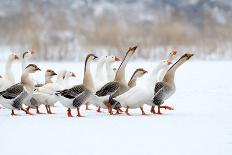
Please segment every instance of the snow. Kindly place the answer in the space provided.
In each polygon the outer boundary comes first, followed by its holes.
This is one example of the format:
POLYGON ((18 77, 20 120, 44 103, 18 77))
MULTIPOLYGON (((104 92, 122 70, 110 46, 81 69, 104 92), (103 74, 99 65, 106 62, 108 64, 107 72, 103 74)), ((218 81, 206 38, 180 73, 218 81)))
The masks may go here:
MULTIPOLYGON (((34 155, 49 154, 54 154, 58 155, 67 154, 71 155, 82 154, 106 155, 130 154, 137 155, 141 154, 174 155, 184 154, 191 155, 206 155, 204 154, 217 155, 219 154, 228 155, 232 154, 232 106, 231 101, 232 91, 231 72, 226 69, 232 65, 232 62, 200 62, 191 60, 179 68, 176 74, 176 81, 177 91, 174 96, 165 102, 165 105, 173 106, 176 110, 172 111, 162 110, 163 115, 154 115, 150 114, 148 105, 144 110, 150 115, 146 116, 141 116, 140 110, 129 110, 133 116, 128 117, 123 114, 118 116, 110 116, 106 112, 100 113, 95 112, 95 107, 90 107, 94 110, 85 111, 83 106, 80 112, 87 117, 80 118, 76 117, 72 118, 66 118, 66 110, 58 103, 52 110, 57 114, 53 115, 41 115, 27 116, 23 112, 15 111, 21 116, 13 117, 10 116, 10 110, 6 109, 0 109, 0 152, 4 155, 9 155, 14 154, 19 155, 36 154, 34 155)), ((77 79, 72 79, 76 84, 82 80, 83 62, 81 63, 45 63, 38 63, 38 66, 44 70, 48 68, 54 68, 58 73, 57 69, 67 68, 77 73, 77 79)), ((149 72, 156 63, 151 62, 130 62, 127 69, 127 79, 137 67, 145 67, 149 72)), ((19 75, 21 69, 18 63, 14 63, 14 67, 17 75, 19 75)), ((38 80, 43 79, 43 71, 33 76, 38 80)), ((3 74, 3 66, 1 63, 1 74, 3 74)), ((76 111, 73 111, 73 115, 76 115, 76 111)), ((44 107, 40 110, 45 112, 44 107)))

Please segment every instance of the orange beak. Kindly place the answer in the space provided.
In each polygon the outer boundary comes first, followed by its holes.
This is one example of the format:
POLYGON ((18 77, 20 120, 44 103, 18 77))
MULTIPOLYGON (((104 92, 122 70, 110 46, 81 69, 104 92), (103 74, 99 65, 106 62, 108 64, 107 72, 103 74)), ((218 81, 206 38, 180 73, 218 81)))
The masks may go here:
POLYGON ((168 65, 172 64, 172 61, 168 60, 167 59, 167 63, 168 65))
POLYGON ((15 60, 19 60, 20 59, 19 56, 18 57, 15 53, 14 58, 15 60))
POLYGON ((172 54, 174 57, 177 53, 177 51, 175 50, 174 51, 173 49, 172 54))
POLYGON ((115 61, 120 61, 120 57, 119 59, 116 55, 115 57, 115 61))

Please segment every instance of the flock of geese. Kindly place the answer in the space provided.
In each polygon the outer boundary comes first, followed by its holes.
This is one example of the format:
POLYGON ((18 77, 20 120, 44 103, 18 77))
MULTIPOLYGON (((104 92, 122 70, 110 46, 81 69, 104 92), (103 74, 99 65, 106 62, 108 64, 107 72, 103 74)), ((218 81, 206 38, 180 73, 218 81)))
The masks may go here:
POLYGON ((15 79, 11 67, 13 61, 21 58, 14 53, 10 55, 5 64, 5 75, 0 77, 0 105, 7 109, 11 109, 11 116, 17 115, 14 110, 21 110, 30 115, 34 115, 30 111, 30 109, 36 109, 36 114, 42 114, 39 109, 43 105, 44 105, 48 114, 53 114, 52 109, 51 108, 59 101, 67 110, 67 116, 72 118, 72 109, 76 109, 78 118, 82 116, 80 112, 80 106, 85 105, 87 110, 89 110, 88 106, 91 104, 97 107, 97 112, 101 112, 102 109, 107 109, 110 115, 124 113, 130 116, 129 109, 140 108, 142 115, 146 115, 146 114, 143 108, 144 104, 151 106, 150 112, 154 114, 162 114, 160 110, 162 108, 170 110, 174 108, 163 105, 164 101, 172 96, 176 90, 174 79, 176 70, 184 63, 191 58, 194 54, 188 53, 183 54, 173 65, 172 62, 178 53, 174 50, 168 54, 167 59, 160 62, 147 77, 141 77, 148 72, 142 68, 136 69, 128 82, 125 78, 125 70, 129 61, 134 54, 137 48, 137 46, 128 49, 118 69, 112 68, 113 63, 121 60, 116 56, 103 56, 99 58, 93 54, 87 55, 84 66, 84 72, 83 83, 79 85, 70 85, 69 81, 71 77, 75 77, 74 73, 64 70, 57 73, 49 68, 45 73, 45 81, 41 84, 36 84, 34 79, 29 75, 42 70, 34 64, 27 64, 26 60, 34 54, 30 51, 25 52, 22 57, 22 73, 20 83, 15 84, 15 79), (91 73, 90 66, 95 59, 98 59, 95 78, 94 79, 91 73), (140 84, 135 83, 139 77, 144 82, 140 84), (56 81, 52 81, 53 76, 57 76, 56 81), (105 64, 106 76, 104 73, 104 66, 105 64))

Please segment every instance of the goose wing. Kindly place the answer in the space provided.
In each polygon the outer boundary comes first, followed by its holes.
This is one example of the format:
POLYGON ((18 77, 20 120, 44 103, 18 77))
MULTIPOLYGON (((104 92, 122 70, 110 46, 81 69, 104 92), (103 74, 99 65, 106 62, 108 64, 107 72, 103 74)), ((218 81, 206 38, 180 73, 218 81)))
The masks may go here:
POLYGON ((85 85, 79 85, 72 87, 73 88, 63 90, 61 91, 57 91, 56 95, 60 95, 66 98, 72 99, 76 97, 78 95, 86 90, 84 86, 85 85))
POLYGON ((120 86, 119 82, 113 81, 114 82, 110 82, 104 85, 100 90, 96 92, 96 95, 100 97, 101 96, 111 95, 112 94, 118 90, 120 86))
POLYGON ((19 83, 20 84, 16 84, 5 90, 6 91, 0 92, 0 94, 1 96, 7 99, 14 99, 20 95, 23 91, 24 89, 23 85, 19 83))
POLYGON ((77 96, 75 98, 73 101, 73 106, 78 108, 79 107, 87 101, 91 93, 87 90, 84 91, 77 96))
POLYGON ((157 82, 155 85, 154 91, 155 95, 163 86, 164 88, 164 83, 162 82, 157 82))

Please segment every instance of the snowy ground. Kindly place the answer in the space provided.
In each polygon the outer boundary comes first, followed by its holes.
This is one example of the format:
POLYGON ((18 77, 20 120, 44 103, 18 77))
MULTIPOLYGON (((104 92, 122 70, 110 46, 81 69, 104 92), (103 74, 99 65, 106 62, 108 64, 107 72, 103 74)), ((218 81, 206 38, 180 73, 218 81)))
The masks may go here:
MULTIPOLYGON (((108 154, 116 155, 121 154, 150 154, 167 155, 174 154, 178 155, 182 154, 187 155, 216 155, 220 154, 227 155, 232 155, 232 105, 231 101, 232 91, 232 75, 228 67, 232 66, 232 62, 197 62, 191 61, 184 64, 177 72, 176 77, 177 93, 165 103, 174 107, 175 111, 163 111, 164 115, 159 116, 155 115, 141 116, 139 110, 131 110, 133 116, 129 117, 123 114, 119 116, 110 116, 105 112, 100 114, 95 112, 96 107, 90 107, 95 110, 89 111, 81 110, 82 114, 86 116, 82 118, 67 118, 65 114, 66 110, 58 104, 54 109, 55 115, 43 115, 27 116, 20 111, 21 116, 15 117, 10 117, 10 111, 6 109, 0 109, 0 154, 5 155, 22 155, 33 154, 37 155, 48 154, 53 154, 57 155, 66 154, 72 155, 81 154, 101 155, 108 154)), ((42 65, 42 62, 37 64, 44 70, 51 67, 56 70, 59 68, 68 68, 76 72, 78 76, 75 82, 81 81, 82 77, 82 69, 83 63, 59 63, 42 65)), ((128 77, 136 67, 143 67, 149 71, 156 65, 150 62, 136 63, 129 63, 128 77)), ((19 74, 19 64, 14 64, 16 74, 19 74)), ((40 73, 35 76, 38 80, 44 76, 40 73)), ((145 107, 146 112, 149 113, 149 107, 145 107)), ((1 65, 1 73, 3 73, 3 65, 1 65)))

